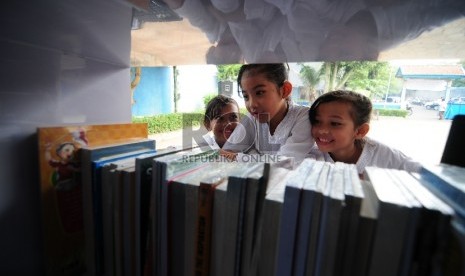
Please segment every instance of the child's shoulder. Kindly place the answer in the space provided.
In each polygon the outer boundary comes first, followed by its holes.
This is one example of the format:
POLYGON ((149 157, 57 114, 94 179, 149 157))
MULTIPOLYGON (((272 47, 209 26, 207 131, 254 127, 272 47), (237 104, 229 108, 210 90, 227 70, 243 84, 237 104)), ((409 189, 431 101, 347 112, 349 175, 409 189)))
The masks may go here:
POLYGON ((291 103, 289 107, 289 112, 291 113, 300 114, 298 115, 303 114, 308 115, 309 109, 311 109, 307 106, 300 105, 293 103, 291 103))
POLYGON ((289 107, 288 114, 287 113, 288 120, 292 121, 296 121, 301 122, 307 120, 309 120, 308 114, 309 110, 309 107, 295 104, 291 104, 289 107))
POLYGON ((384 143, 380 141, 369 137, 365 137, 364 140, 365 148, 370 152, 372 152, 372 154, 379 155, 387 156, 394 155, 404 155, 401 151, 384 143))

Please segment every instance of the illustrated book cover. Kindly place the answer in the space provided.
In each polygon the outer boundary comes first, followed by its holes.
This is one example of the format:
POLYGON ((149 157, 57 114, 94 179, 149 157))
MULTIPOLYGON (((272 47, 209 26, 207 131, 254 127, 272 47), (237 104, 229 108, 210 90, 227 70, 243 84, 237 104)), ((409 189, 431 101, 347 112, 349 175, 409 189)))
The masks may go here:
POLYGON ((85 242, 83 223, 81 172, 79 156, 79 150, 84 147, 95 146, 126 141, 133 139, 148 138, 147 124, 127 124, 89 125, 57 126, 46 126, 37 128, 38 142, 40 179, 44 243, 46 268, 47 275, 79 275, 85 273, 86 269, 85 260, 85 242))

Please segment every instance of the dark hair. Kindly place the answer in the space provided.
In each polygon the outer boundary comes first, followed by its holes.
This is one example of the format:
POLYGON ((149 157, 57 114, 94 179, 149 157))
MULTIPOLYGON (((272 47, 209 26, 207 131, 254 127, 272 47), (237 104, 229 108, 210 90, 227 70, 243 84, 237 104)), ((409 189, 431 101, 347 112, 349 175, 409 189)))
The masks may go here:
POLYGON ((239 71, 237 79, 238 89, 238 93, 242 98, 241 89, 241 80, 244 73, 247 72, 251 75, 255 75, 262 74, 270 81, 275 83, 280 88, 288 78, 288 73, 289 67, 282 63, 278 63, 276 64, 248 64, 242 65, 239 71))
POLYGON ((73 146, 74 149, 77 147, 73 144, 75 143, 69 142, 65 142, 61 144, 56 148, 56 154, 59 155, 61 150, 66 146, 69 145, 73 146))
POLYGON ((372 110, 372 104, 369 98, 359 93, 353 91, 345 90, 336 90, 324 94, 317 98, 315 102, 312 105, 309 111, 309 118, 311 123, 314 124, 316 120, 316 110, 320 104, 332 102, 343 102, 351 104, 352 108, 350 111, 350 114, 356 127, 360 126, 365 123, 369 123, 372 110))
POLYGON ((239 106, 238 104, 233 98, 223 95, 218 95, 213 98, 208 102, 204 116, 203 121, 204 126, 208 129, 211 120, 219 116, 220 116, 221 111, 226 105, 231 104, 231 103, 236 105, 239 110, 239 106))

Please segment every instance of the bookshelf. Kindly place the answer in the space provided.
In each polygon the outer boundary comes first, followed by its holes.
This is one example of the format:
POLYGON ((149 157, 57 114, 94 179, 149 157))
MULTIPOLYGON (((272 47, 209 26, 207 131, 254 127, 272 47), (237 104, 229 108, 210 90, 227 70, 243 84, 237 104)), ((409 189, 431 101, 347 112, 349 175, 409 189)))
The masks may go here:
MULTIPOLYGON (((135 143, 131 141, 117 145, 81 149, 82 171, 80 177, 83 193, 85 239, 75 245, 64 239, 70 245, 72 258, 83 254, 82 264, 88 275, 193 275, 256 275, 462 275, 465 241, 464 182, 465 168, 444 164, 424 167, 420 173, 411 173, 401 170, 367 167, 361 179, 354 164, 332 163, 306 159, 294 169, 283 167, 283 163, 243 162, 225 162, 210 148, 197 148, 156 153, 153 143, 144 140, 135 143), (205 198, 202 188, 208 190, 209 199, 205 198), (140 199, 144 195, 149 197, 145 203, 140 199), (96 188, 100 186, 108 192, 103 193, 96 188)), ((79 275, 81 261, 67 263, 48 255, 47 267, 59 266, 60 270, 73 268, 72 275, 79 275)), ((53 235, 47 246, 58 240, 59 235, 53 235)), ((61 187, 55 185, 56 193, 61 192, 61 187)))
POLYGON ((0 275, 44 275, 46 270, 43 257, 42 220, 40 212, 41 194, 39 184, 38 151, 36 127, 76 124, 98 124, 127 123, 131 121, 131 112, 129 86, 130 48, 130 26, 133 8, 125 1, 120 0, 110 1, 74 0, 68 1, 48 0, 39 2, 31 1, 8 1, 1 4, 0 15, 3 25, 0 32, 0 56, 2 60, 0 98, 0 174, 2 178, 0 189, 0 221, 3 226, 0 231, 0 260, 0 275))

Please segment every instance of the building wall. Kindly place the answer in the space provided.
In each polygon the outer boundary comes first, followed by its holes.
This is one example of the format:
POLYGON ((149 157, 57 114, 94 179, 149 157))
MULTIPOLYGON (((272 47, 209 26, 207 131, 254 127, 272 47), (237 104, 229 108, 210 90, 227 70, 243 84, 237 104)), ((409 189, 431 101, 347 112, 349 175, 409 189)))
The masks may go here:
POLYGON ((129 79, 131 8, 120 1, 69 0, 44 0, 40 1, 26 0, 24 1, 3 1, 0 5, 0 16, 3 26, 0 30, 0 104, 0 226, 0 275, 43 275, 45 270, 42 251, 41 212, 38 164, 38 149, 36 133, 37 127, 76 124, 98 124, 131 122, 131 116, 129 79))
POLYGON ((432 79, 407 79, 405 80, 404 81, 404 85, 405 89, 413 90, 436 91, 445 91, 447 87, 447 80, 443 80, 439 79, 440 80, 432 79))
POLYGON ((459 97, 465 97, 465 87, 452 87, 451 90, 450 94, 450 98, 459 97))
POLYGON ((179 73, 178 76, 178 93, 181 95, 178 103, 178 112, 189 112, 204 111, 204 105, 203 100, 204 96, 212 94, 218 94, 218 87, 216 75, 217 70, 215 65, 185 65, 176 67, 179 73))
POLYGON ((132 109, 132 116, 151 116, 161 114, 166 114, 174 112, 173 95, 174 91, 173 78, 173 67, 142 67, 141 70, 140 82, 134 90, 132 109))

